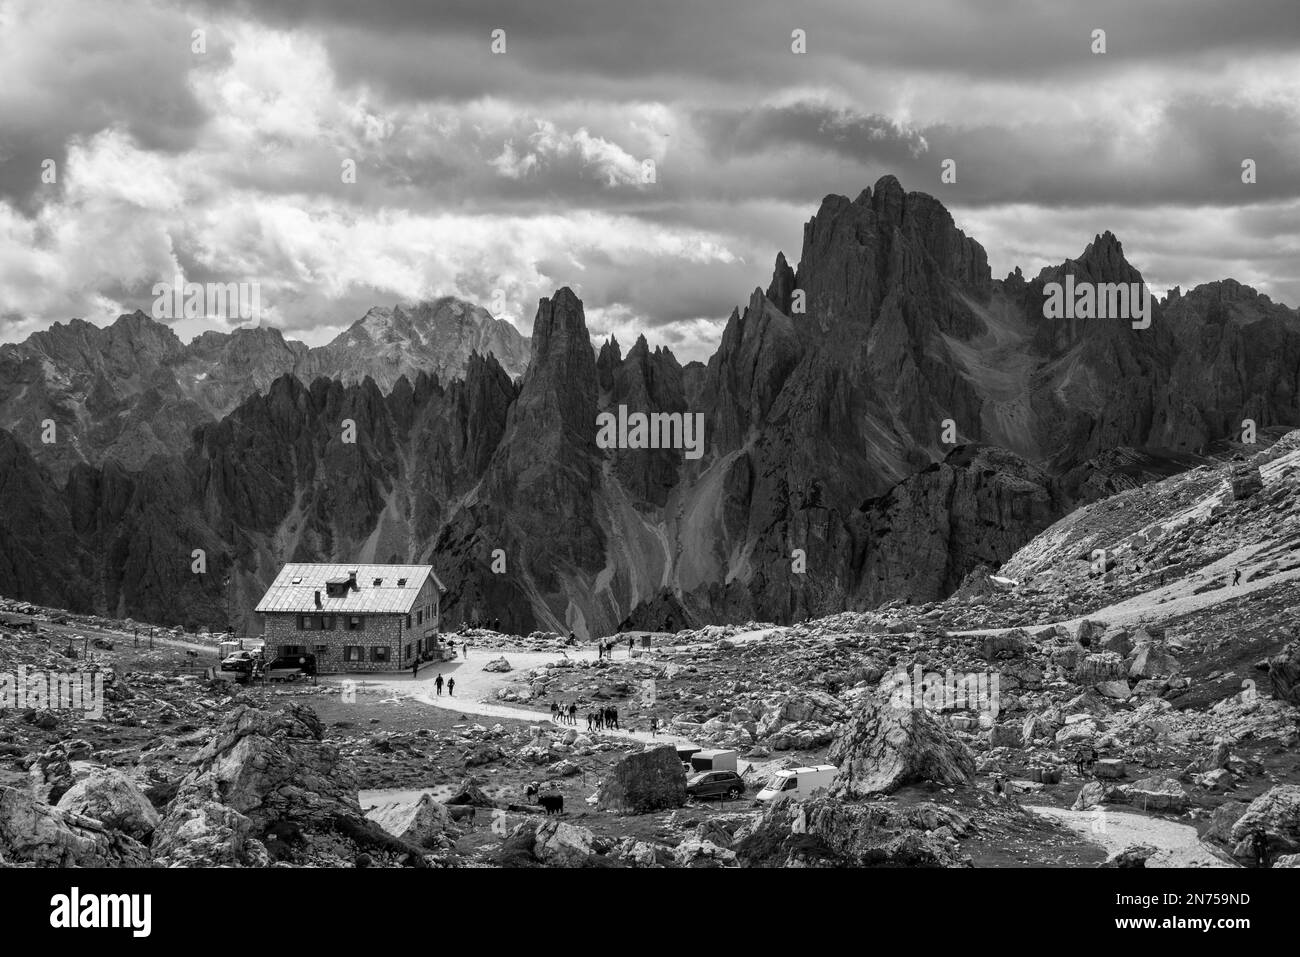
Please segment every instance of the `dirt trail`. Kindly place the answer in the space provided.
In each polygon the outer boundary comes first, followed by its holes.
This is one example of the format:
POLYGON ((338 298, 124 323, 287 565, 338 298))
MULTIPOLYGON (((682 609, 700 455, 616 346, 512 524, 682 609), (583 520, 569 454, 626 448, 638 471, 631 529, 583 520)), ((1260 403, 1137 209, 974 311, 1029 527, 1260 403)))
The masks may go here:
MULTIPOLYGON (((1185 577, 1086 614, 1057 622, 1045 622, 1031 626, 1035 629, 1059 625, 1072 629, 1085 619, 1102 621, 1114 625, 1135 625, 1145 621, 1158 621, 1188 614, 1292 580, 1300 578, 1300 567, 1264 577, 1251 578, 1254 569, 1247 564, 1256 552, 1269 543, 1251 543, 1231 553, 1185 577), (1231 582, 1233 571, 1239 567, 1243 572, 1243 582, 1235 586, 1228 584, 1221 588, 1196 594, 1196 590, 1216 580, 1231 582)), ((1027 626, 1010 626, 957 632, 969 635, 996 634, 1027 626)))
POLYGON ((1157 853, 1146 862, 1148 867, 1170 868, 1177 867, 1206 867, 1225 868, 1235 866, 1216 854, 1200 840, 1194 827, 1130 812, 1107 809, 1077 811, 1059 808, 1026 805, 1026 809, 1065 825, 1086 839, 1101 846, 1111 855, 1135 845, 1144 844, 1157 848, 1157 853))
MULTIPOLYGON (((497 690, 511 681, 520 672, 543 666, 562 657, 562 653, 486 650, 472 651, 470 658, 428 664, 422 667, 418 677, 413 679, 409 674, 379 676, 367 675, 321 677, 322 683, 339 683, 344 680, 354 680, 360 689, 375 689, 400 697, 409 697, 434 707, 482 717, 518 720, 532 724, 549 725, 559 730, 574 728, 583 734, 587 734, 584 715, 580 712, 576 726, 552 722, 548 713, 523 707, 500 704, 494 701, 497 690), (512 672, 486 672, 481 667, 492 659, 503 656, 512 664, 512 672), (455 677, 455 695, 437 694, 435 682, 439 673, 445 678, 455 677)), ((665 732, 654 736, 644 730, 592 731, 592 737, 609 736, 633 739, 645 743, 694 744, 688 739, 665 732)), ((592 649, 570 651, 567 656, 574 660, 596 660, 592 649)))

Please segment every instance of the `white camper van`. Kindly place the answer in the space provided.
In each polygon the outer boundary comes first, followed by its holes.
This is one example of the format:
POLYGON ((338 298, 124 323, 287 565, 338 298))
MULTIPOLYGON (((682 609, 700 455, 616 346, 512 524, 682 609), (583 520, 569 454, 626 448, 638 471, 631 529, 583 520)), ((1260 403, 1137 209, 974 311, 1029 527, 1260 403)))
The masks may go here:
POLYGON ((837 773, 837 767, 830 764, 776 771, 756 797, 758 802, 774 802, 792 798, 802 800, 812 797, 815 792, 829 787, 837 773))

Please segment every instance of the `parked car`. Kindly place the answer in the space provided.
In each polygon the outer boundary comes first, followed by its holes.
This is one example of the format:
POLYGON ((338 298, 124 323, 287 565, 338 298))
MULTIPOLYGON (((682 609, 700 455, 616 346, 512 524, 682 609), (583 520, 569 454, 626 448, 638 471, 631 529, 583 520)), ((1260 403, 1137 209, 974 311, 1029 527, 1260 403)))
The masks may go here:
POLYGON ((812 797, 816 792, 830 786, 837 773, 837 768, 829 764, 777 771, 755 797, 757 802, 776 802, 791 798, 802 800, 812 797))
POLYGON ((269 681, 295 681, 302 677, 316 675, 316 663, 315 656, 310 654, 301 655, 281 656, 273 659, 264 671, 264 677, 269 681))
POLYGON ((253 651, 241 650, 231 654, 222 660, 220 667, 220 671, 247 673, 252 671, 255 657, 253 651))
POLYGON ((701 799, 725 797, 737 801, 745 792, 745 782, 736 771, 721 770, 723 771, 707 771, 695 775, 687 780, 687 792, 690 797, 701 799))

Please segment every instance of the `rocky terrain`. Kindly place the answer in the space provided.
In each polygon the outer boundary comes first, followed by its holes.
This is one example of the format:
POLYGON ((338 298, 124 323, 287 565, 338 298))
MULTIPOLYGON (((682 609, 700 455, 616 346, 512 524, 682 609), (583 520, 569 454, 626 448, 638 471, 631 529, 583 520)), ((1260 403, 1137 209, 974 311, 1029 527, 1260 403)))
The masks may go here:
POLYGON ((1260 452, 1149 483, 1078 509, 1017 549, 995 574, 977 568, 947 600, 843 613, 789 625, 761 622, 632 635, 608 657, 561 634, 462 630, 473 656, 408 675, 250 689, 200 674, 213 660, 210 637, 170 631, 136 639, 137 624, 0 601, 0 673, 103 672, 106 704, 100 717, 39 706, 0 709, 0 860, 10 865, 723 867, 808 866, 1257 866, 1252 841, 1263 831, 1272 868, 1300 864, 1300 527, 1300 435, 1297 431, 1260 452), (737 750, 748 793, 740 802, 690 799, 671 745, 676 742, 737 750), (751 796, 774 770, 823 763, 838 768, 832 786, 803 800, 757 808, 751 796), (432 670, 450 668, 473 697, 434 696, 432 670), (619 711, 619 730, 591 729, 584 714, 611 705, 619 711), (574 727, 552 721, 551 703, 578 708, 574 727), (530 785, 563 810, 548 815, 530 785))

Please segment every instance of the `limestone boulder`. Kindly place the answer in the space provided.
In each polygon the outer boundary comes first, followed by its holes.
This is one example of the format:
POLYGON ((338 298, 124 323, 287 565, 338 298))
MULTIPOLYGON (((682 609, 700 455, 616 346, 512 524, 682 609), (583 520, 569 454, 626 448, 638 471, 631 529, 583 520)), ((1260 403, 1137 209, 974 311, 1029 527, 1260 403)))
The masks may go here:
POLYGON ((121 831, 138 841, 147 842, 160 819, 158 812, 131 779, 115 768, 95 768, 85 777, 79 780, 59 798, 58 807, 99 821, 109 828, 121 831))
POLYGON ((840 768, 833 790, 837 793, 853 797, 890 793, 906 784, 918 781, 933 781, 943 785, 970 786, 975 772, 975 761, 971 752, 949 727, 923 708, 897 708, 873 695, 865 695, 831 744, 828 761, 840 768))
POLYGON ((444 838, 454 839, 460 832, 447 807, 426 792, 416 801, 389 802, 367 812, 366 816, 394 837, 420 847, 433 847, 442 843, 444 838))
POLYGON ((14 863, 28 863, 46 867, 144 867, 150 862, 147 848, 123 832, 112 829, 95 819, 38 801, 28 793, 17 788, 0 786, 0 857, 14 863))
POLYGON ((1262 828, 1268 837, 1273 853, 1300 853, 1300 785, 1277 785, 1250 803, 1245 812, 1233 825, 1231 832, 1233 839, 1240 842, 1249 838, 1256 828, 1262 828))
POLYGON ((597 806, 602 809, 639 814, 683 806, 686 802, 686 775, 676 749, 671 746, 658 746, 629 754, 613 766, 598 790, 597 806))
POLYGON ((1274 698, 1300 707, 1300 642, 1293 642, 1287 644, 1281 652, 1267 659, 1268 675, 1274 698))

